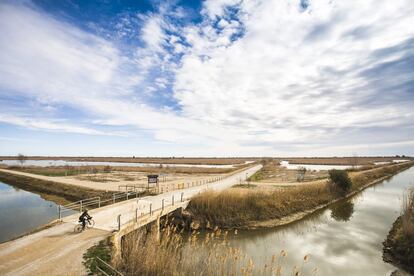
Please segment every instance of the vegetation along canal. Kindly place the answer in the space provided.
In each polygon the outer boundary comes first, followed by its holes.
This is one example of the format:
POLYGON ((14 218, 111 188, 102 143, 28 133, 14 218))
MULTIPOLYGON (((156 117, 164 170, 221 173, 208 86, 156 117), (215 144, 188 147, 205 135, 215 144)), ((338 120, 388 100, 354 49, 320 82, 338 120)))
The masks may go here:
POLYGON ((383 243, 394 221, 400 215, 402 195, 407 188, 413 185, 414 177, 414 166, 387 180, 368 188, 358 195, 345 201, 340 202, 329 208, 316 213, 302 220, 283 227, 268 229, 240 231, 236 234, 229 235, 228 239, 231 247, 239 249, 252 259, 255 269, 254 274, 267 274, 258 270, 264 268, 266 264, 271 263, 272 256, 278 258, 277 262, 282 263, 283 271, 282 275, 291 275, 295 268, 301 271, 303 275, 388 275, 397 269, 393 266, 383 261, 382 256, 383 243))

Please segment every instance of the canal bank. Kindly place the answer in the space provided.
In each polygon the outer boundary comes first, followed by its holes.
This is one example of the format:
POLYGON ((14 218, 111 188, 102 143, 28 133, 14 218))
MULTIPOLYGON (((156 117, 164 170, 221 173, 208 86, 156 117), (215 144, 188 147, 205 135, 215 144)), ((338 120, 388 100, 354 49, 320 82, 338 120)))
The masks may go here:
POLYGON ((337 202, 342 201, 359 193, 365 189, 389 178, 413 166, 414 162, 400 164, 396 164, 355 173, 350 177, 353 183, 350 191, 344 196, 332 191, 328 183, 308 184, 288 189, 269 192, 256 191, 255 188, 231 189, 221 192, 210 192, 196 196, 190 203, 184 215, 183 222, 186 222, 185 227, 195 229, 212 228, 216 226, 222 229, 246 229, 269 228, 288 224, 301 219, 319 210, 322 210, 337 202))
POLYGON ((7 241, 32 232, 41 227, 43 228, 46 224, 58 218, 57 209, 57 205, 54 201, 65 203, 65 199, 54 196, 53 200, 46 195, 32 193, 4 183, 0 181, 0 243, 7 241))
POLYGON ((25 190, 36 193, 48 194, 48 195, 61 197, 69 201, 76 201, 80 200, 99 196, 103 199, 110 198, 112 193, 100 190, 86 188, 78 186, 61 183, 47 180, 39 178, 30 177, 19 172, 10 172, 4 169, 0 169, 0 181, 25 190))
MULTIPOLYGON (((414 178, 414 168, 410 168, 384 180, 373 184, 354 196, 337 202, 327 207, 289 224, 272 228, 264 228, 252 230, 224 231, 226 238, 218 238, 211 244, 212 237, 219 235, 217 231, 194 231, 190 238, 183 237, 183 251, 176 252, 178 256, 184 256, 183 263, 174 267, 175 271, 202 271, 206 270, 202 257, 217 256, 239 275, 246 275, 246 268, 249 275, 289 275, 299 271, 301 275, 389 275, 396 270, 394 266, 383 261, 382 256, 382 244, 393 222, 400 213, 401 197, 405 189, 411 186, 414 178), (191 258, 185 258, 187 252, 191 252, 191 258), (238 257, 235 262, 233 257, 238 257), (210 245, 206 245, 208 240, 210 245)), ((140 262, 141 268, 146 264, 140 262)))

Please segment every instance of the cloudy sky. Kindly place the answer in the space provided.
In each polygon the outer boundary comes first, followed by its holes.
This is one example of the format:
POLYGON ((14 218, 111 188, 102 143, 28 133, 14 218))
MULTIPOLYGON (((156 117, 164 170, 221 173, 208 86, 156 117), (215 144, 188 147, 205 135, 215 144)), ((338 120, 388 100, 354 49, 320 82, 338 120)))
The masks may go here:
POLYGON ((61 0, 15 1, 0 0, 0 155, 13 155, 17 153, 45 155, 190 156, 266 156, 276 155, 305 156, 414 154, 414 0, 270 0, 140 1, 128 0, 108 1, 61 0))

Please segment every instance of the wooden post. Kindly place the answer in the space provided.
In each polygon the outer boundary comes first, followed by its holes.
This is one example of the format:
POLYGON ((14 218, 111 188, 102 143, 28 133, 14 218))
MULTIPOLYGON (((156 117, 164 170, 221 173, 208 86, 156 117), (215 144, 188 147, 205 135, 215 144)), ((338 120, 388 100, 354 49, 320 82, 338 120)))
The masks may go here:
POLYGON ((157 230, 156 230, 157 232, 157 236, 156 236, 158 243, 160 240, 160 216, 158 216, 156 221, 157 227, 156 225, 157 230))
POLYGON ((183 197, 184 193, 182 191, 181 196, 181 202, 183 202, 183 197))
POLYGON ((58 215, 60 221, 62 217, 61 216, 61 205, 58 205, 58 215))
POLYGON ((162 199, 162 212, 164 209, 164 199, 162 199))
POLYGON ((174 195, 172 195, 172 206, 174 206, 174 195))
POLYGON ((98 198, 98 208, 102 207, 101 206, 101 201, 99 196, 98 198))
POLYGON ((151 217, 152 214, 152 203, 150 203, 150 205, 149 210, 150 208, 149 213, 151 217))
POLYGON ((115 194, 113 194, 113 205, 115 202, 115 194))
POLYGON ((121 216, 119 213, 118 218, 118 231, 120 231, 121 225, 121 216))

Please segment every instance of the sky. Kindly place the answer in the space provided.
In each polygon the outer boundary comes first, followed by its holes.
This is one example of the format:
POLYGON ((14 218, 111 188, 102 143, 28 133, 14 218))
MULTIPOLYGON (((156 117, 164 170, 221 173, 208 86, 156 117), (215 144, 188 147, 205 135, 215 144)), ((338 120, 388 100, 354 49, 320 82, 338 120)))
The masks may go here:
POLYGON ((15 155, 20 152, 27 155, 150 156, 339 156, 362 155, 414 155, 414 0, 256 0, 153 1, 139 0, 78 0, 0 0, 0 155, 15 155))

